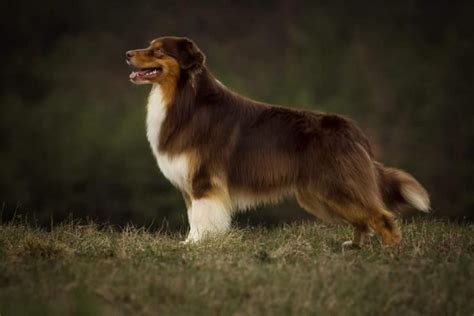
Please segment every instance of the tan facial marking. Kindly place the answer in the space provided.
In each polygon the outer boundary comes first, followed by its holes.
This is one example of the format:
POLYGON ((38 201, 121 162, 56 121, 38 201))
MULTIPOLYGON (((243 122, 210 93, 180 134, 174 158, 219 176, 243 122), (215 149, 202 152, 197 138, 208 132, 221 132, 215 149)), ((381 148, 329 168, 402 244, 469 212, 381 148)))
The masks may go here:
POLYGON ((170 90, 170 84, 174 88, 180 73, 180 68, 176 59, 166 54, 162 47, 162 43, 158 40, 153 40, 148 48, 134 50, 127 52, 128 59, 128 63, 132 66, 136 67, 138 70, 131 73, 130 79, 133 83, 140 84, 151 84, 156 83, 167 86, 164 90, 170 90))

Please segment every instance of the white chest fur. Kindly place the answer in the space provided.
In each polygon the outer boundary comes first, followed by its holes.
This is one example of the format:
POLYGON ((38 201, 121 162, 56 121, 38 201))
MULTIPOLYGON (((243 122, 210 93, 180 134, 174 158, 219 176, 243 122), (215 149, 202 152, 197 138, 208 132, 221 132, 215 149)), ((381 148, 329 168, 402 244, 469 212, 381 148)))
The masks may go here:
POLYGON ((158 85, 154 85, 148 99, 147 110, 147 118, 146 122, 147 128, 147 137, 154 155, 157 161, 158 166, 165 177, 176 186, 182 189, 186 188, 188 183, 189 163, 188 157, 185 154, 170 156, 159 151, 159 141, 161 128, 167 113, 167 108, 163 98, 161 87, 158 85))

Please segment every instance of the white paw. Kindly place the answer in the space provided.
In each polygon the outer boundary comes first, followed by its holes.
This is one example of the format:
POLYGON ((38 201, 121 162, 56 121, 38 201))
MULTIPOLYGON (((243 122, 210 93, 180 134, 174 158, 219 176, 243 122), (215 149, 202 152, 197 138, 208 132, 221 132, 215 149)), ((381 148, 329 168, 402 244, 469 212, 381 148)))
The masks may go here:
POLYGON ((342 243, 342 248, 343 250, 348 249, 356 249, 360 248, 360 245, 356 244, 351 240, 347 241, 346 241, 342 243))
POLYGON ((342 243, 342 248, 349 248, 353 246, 353 241, 351 240, 347 241, 346 241, 342 243))
POLYGON ((188 235, 188 236, 184 241, 180 241, 180 244, 183 245, 189 245, 197 243, 200 239, 198 237, 194 236, 192 236, 188 235))

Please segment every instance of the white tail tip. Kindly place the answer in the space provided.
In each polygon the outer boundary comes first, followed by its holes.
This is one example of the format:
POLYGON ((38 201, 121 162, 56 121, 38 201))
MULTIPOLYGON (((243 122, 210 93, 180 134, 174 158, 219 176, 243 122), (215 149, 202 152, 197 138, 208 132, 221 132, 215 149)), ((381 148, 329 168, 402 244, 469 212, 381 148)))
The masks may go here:
POLYGON ((427 192, 423 189, 406 184, 401 186, 400 192, 407 202, 414 207, 422 212, 429 213, 430 209, 431 209, 430 204, 430 200, 427 192))

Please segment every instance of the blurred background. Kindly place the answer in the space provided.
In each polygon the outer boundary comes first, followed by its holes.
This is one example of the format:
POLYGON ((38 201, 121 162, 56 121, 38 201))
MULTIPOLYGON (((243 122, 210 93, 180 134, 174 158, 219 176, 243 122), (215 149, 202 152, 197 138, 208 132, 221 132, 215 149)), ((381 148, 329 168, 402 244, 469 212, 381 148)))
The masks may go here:
MULTIPOLYGON (((152 227, 161 226, 164 220, 172 227, 186 227, 185 210, 180 194, 167 182, 158 170, 145 136, 145 103, 150 86, 134 86, 128 82, 129 67, 125 64, 124 51, 145 46, 151 39, 165 35, 189 36, 206 52, 208 67, 221 82, 240 93, 262 101, 340 113, 356 119, 372 141, 379 161, 404 169, 415 175, 431 194, 436 216, 454 219, 473 219, 474 197, 474 91, 473 86, 474 60, 474 1, 395 1, 391 2, 349 1, 314 1, 310 4, 296 1, 152 1, 138 0, 131 2, 84 0, 75 2, 46 0, 38 2, 2 2, 0 107, 0 204, 3 221, 15 216, 28 216, 43 224, 74 218, 89 218, 121 225, 129 222, 152 227)), ((242 215, 238 220, 262 223, 283 222, 306 217, 292 202, 242 215)))

